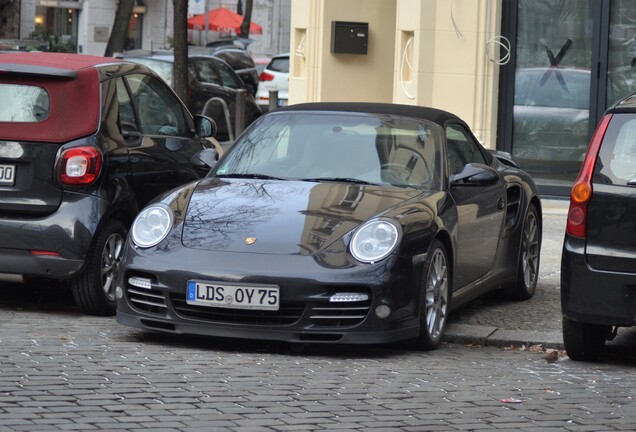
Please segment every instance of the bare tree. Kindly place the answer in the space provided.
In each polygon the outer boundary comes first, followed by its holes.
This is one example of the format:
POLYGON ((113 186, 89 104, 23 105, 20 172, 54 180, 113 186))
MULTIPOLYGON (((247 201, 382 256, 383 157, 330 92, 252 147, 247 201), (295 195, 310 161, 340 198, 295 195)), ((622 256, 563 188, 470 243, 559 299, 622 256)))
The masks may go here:
POLYGON ((104 56, 111 57, 114 53, 124 51, 126 40, 128 33, 128 28, 133 9, 135 4, 135 0, 120 0, 117 8, 113 25, 106 48, 104 56))
POLYGON ((174 90, 184 103, 188 104, 188 54, 187 31, 187 18, 188 0, 173 0, 174 11, 173 26, 174 66, 173 74, 174 78, 173 83, 174 90))
POLYGON ((242 24, 241 24, 239 37, 244 38, 249 38, 249 31, 251 23, 251 19, 253 4, 253 0, 245 0, 245 12, 243 18, 242 24))

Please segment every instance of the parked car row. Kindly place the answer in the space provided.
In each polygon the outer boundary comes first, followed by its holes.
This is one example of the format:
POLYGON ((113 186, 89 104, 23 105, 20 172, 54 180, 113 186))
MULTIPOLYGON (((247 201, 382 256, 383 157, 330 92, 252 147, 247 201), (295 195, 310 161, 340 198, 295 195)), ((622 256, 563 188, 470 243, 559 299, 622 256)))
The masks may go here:
POLYGON ((207 138, 215 132, 215 123, 205 115, 193 116, 154 69, 127 59, 112 59, 70 54, 4 54, 0 62, 0 140, 0 276, 13 279, 44 277, 68 281, 79 305, 88 313, 107 315, 116 311, 119 322, 148 330, 313 342, 363 343, 414 340, 421 348, 434 349, 441 342, 450 310, 488 291, 501 289, 512 298, 524 299, 533 296, 538 276, 542 208, 533 181, 505 157, 484 150, 464 122, 450 113, 426 108, 376 104, 311 104, 282 108, 257 119, 219 160, 207 138))
MULTIPOLYGON (((46 278, 68 282, 78 305, 88 314, 117 315, 117 322, 144 330, 309 343, 380 343, 407 340, 426 350, 440 345, 450 311, 491 290, 521 301, 533 297, 538 280, 542 225, 541 201, 533 180, 507 154, 483 149, 464 121, 450 113, 426 107, 363 103, 317 103, 283 107, 256 119, 221 158, 208 138, 216 134, 216 121, 204 114, 192 115, 170 87, 170 54, 129 55, 121 59, 41 52, 0 55, 0 253, 0 281, 46 278)), ((636 247, 632 214, 636 209, 635 170, 636 96, 629 96, 611 107, 598 125, 572 191, 562 256, 561 297, 564 342, 568 355, 575 360, 594 360, 600 356, 606 341, 614 337, 619 326, 633 326, 636 247)), ((203 94, 207 85, 245 92, 242 82, 223 61, 211 56, 190 54, 191 91, 203 94), (221 83, 198 84, 195 79, 216 74, 221 83)))

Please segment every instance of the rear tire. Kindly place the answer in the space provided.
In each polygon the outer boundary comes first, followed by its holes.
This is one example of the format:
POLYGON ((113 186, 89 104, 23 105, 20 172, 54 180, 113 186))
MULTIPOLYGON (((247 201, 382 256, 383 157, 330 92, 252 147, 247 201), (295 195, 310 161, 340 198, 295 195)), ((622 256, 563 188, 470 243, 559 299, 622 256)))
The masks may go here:
POLYGON ((508 289, 506 293, 509 298, 516 300, 526 300, 531 298, 535 294, 539 273, 541 234, 537 209, 532 203, 528 208, 524 218, 522 228, 516 280, 514 284, 508 289))
POLYGON ((446 249, 439 240, 433 240, 425 264, 420 289, 420 335, 415 341, 416 346, 423 350, 432 350, 437 348, 442 340, 448 318, 451 295, 451 278, 446 249))
POLYGON ((114 279, 122 257, 127 231, 122 223, 114 219, 107 222, 94 238, 94 243, 88 256, 83 272, 69 282, 76 302, 87 314, 105 316, 114 315, 116 309, 115 286, 114 279))
POLYGON ((572 360, 583 361, 593 361, 597 359, 603 351, 607 337, 611 329, 609 326, 585 323, 578 322, 563 318, 562 324, 564 344, 567 354, 572 360))

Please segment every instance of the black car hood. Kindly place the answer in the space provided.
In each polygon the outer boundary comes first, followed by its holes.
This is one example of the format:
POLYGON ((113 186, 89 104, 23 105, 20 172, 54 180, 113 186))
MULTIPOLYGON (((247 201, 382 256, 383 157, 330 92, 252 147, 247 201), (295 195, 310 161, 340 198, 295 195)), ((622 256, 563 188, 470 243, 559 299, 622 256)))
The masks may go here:
POLYGON ((203 181, 197 186, 190 200, 183 227, 182 240, 184 247, 220 251, 277 254, 296 254, 309 255, 321 251, 367 220, 421 194, 423 190, 330 182, 320 183, 296 181, 281 181, 211 178, 203 181))

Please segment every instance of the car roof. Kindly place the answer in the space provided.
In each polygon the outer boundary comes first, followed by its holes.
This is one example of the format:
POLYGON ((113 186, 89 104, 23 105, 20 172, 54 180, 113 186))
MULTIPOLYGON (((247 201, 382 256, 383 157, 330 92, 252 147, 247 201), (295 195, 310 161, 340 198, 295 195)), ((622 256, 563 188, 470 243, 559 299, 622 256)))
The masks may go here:
MULTIPOLYGON (((131 50, 118 54, 119 58, 124 60, 138 58, 144 58, 168 62, 174 62, 174 53, 169 50, 152 51, 148 50, 131 50)), ((203 58, 222 63, 226 63, 224 60, 211 54, 202 52, 193 52, 190 49, 188 53, 188 58, 203 58)))
POLYGON ((362 102, 319 102, 315 103, 306 103, 291 105, 279 108, 274 112, 311 111, 328 111, 379 114, 410 117, 423 119, 431 121, 443 127, 449 121, 453 121, 465 124, 459 117, 451 113, 438 109, 428 107, 397 104, 362 102))
POLYGON ((616 112, 618 113, 623 112, 627 112, 632 113, 636 112, 636 92, 631 94, 618 101, 606 111, 611 112, 616 112))
POLYGON ((13 53, 5 53, 0 56, 0 70, 5 71, 11 71, 9 65, 25 65, 69 71, 76 71, 97 66, 116 62, 120 62, 120 60, 113 58, 70 53, 34 52, 15 52, 13 53))

